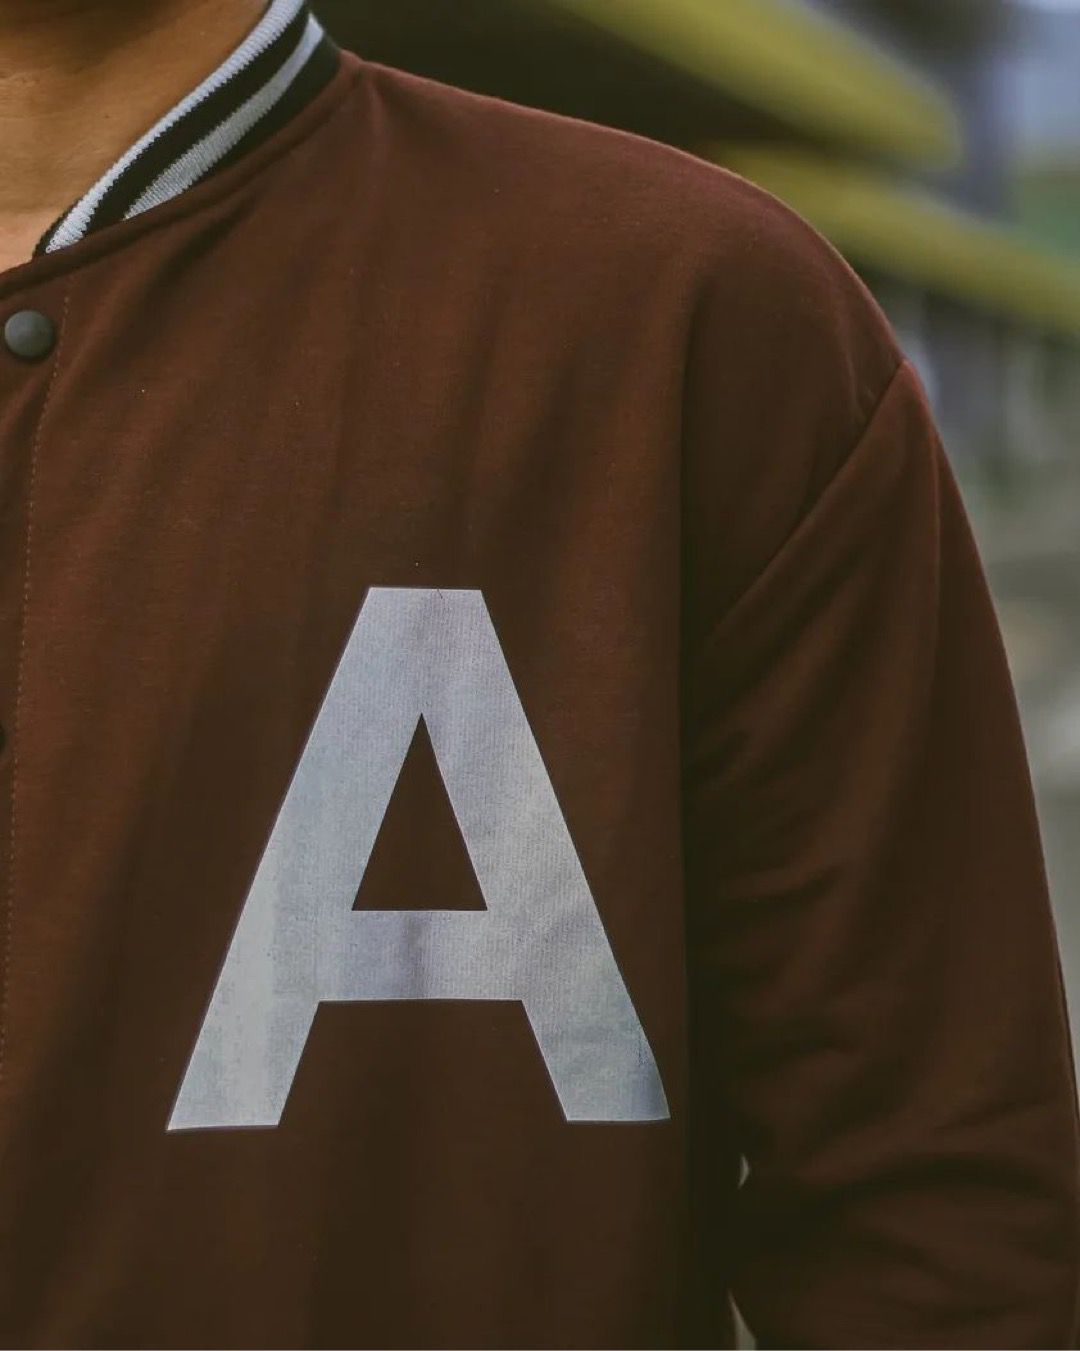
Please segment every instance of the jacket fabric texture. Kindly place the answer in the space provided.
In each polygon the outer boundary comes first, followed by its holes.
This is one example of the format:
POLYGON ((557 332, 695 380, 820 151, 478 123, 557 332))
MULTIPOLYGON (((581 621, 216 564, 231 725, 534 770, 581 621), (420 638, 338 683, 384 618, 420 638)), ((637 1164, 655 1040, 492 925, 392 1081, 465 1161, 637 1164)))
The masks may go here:
POLYGON ((728 172, 644 139, 466 93, 343 53, 329 82, 248 152, 180 194, 0 275, 3 315, 34 308, 57 324, 56 348, 34 363, 0 349, 0 972, 0 1341, 18 1347, 730 1347, 732 1295, 762 1344, 789 1347, 1063 1347, 1077 1344, 1077 1126, 1069 1040, 1032 792, 1006 660, 970 527, 919 380, 869 293, 828 244, 775 199, 728 172))

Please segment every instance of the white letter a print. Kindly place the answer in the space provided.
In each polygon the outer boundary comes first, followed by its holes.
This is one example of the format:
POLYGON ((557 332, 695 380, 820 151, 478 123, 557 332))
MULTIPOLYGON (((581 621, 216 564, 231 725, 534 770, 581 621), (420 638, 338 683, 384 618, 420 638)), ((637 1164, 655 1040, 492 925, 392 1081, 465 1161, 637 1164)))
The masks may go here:
POLYGON ((668 1118, 667 1102, 654 1058, 620 972, 480 591, 372 588, 366 598, 293 777, 248 894, 169 1121, 169 1129, 275 1126, 283 1109, 320 1001, 507 1000, 522 1003, 567 1121, 648 1121, 668 1118), (436 759, 487 908, 483 911, 353 911, 354 900, 420 717, 426 722, 436 759))

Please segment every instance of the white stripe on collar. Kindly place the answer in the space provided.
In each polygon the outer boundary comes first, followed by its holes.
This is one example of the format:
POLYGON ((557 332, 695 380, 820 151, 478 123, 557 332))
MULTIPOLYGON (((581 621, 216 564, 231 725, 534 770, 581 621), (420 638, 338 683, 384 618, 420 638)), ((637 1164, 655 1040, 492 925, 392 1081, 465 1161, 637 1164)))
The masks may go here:
MULTIPOLYGON (((77 242, 93 229, 94 217, 104 198, 125 175, 138 179, 137 163, 164 135, 238 77, 276 42, 306 9, 307 0, 272 0, 258 24, 222 64, 139 138, 58 221, 43 239, 42 252, 53 252, 77 242)), ((122 213, 126 219, 178 195, 208 173, 282 99, 326 35, 315 16, 309 14, 295 45, 276 64, 266 81, 238 107, 231 107, 210 132, 201 136, 194 144, 186 143, 167 167, 148 183, 141 179, 133 184, 134 198, 122 213)))
POLYGON ((210 133, 177 159, 148 186, 125 213, 125 218, 129 218, 180 194, 206 174, 279 100, 322 40, 323 30, 314 16, 310 16, 299 45, 278 72, 255 94, 210 133))

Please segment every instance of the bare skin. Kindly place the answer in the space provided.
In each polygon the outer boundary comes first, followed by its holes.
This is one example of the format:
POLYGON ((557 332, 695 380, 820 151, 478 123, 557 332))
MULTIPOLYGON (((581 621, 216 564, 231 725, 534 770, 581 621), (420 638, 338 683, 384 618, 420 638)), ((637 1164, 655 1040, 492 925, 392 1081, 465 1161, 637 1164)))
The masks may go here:
POLYGON ((222 61, 259 19, 267 0, 0 0, 0 272, 26 261, 43 232, 151 125, 222 61))

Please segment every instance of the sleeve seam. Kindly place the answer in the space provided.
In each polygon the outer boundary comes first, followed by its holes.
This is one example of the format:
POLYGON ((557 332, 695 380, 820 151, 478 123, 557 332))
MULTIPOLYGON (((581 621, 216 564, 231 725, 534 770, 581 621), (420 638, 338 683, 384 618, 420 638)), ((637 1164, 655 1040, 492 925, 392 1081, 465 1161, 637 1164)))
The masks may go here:
POLYGON ((873 429, 884 407, 902 378, 913 370, 908 359, 901 354, 858 432, 834 473, 799 515, 792 528, 784 537, 747 584, 716 619, 715 629, 721 627, 770 572, 796 535, 804 528, 807 521, 849 466, 873 429))

